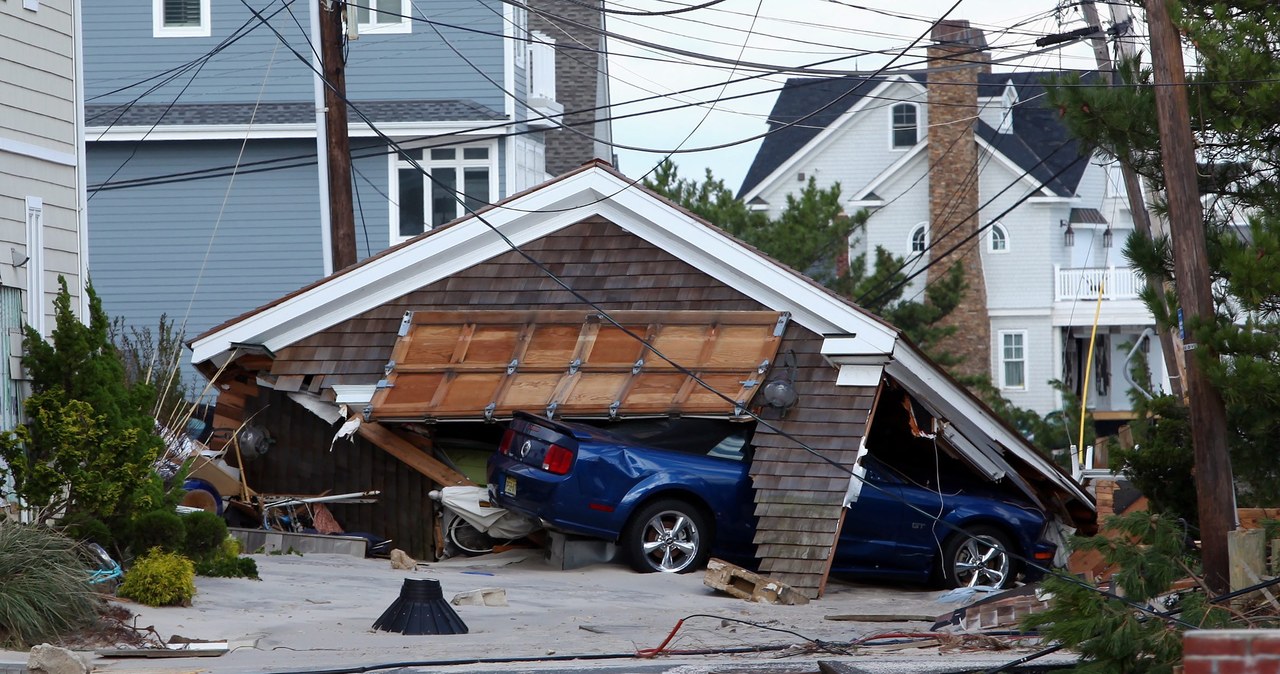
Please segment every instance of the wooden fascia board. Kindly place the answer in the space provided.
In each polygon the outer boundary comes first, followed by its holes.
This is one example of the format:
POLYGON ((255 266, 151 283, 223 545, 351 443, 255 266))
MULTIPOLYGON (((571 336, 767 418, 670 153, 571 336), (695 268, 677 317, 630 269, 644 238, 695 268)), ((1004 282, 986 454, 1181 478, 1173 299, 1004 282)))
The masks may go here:
POLYGON ((836 119, 755 186, 752 190, 742 196, 741 200, 745 203, 756 197, 775 184, 794 169, 796 165, 819 149, 852 118, 874 102, 878 102, 884 90, 898 84, 904 84, 918 89, 919 93, 926 93, 927 89, 910 77, 901 75, 883 81, 869 92, 863 95, 855 105, 836 119))
POLYGON ((375 422, 362 422, 359 427, 358 432, 360 436, 434 482, 443 486, 465 485, 476 486, 471 480, 427 454, 414 444, 389 428, 375 422))
POLYGON ((927 140, 920 142, 908 152, 899 158, 854 195, 847 203, 853 204, 866 201, 867 194, 875 191, 905 168, 907 164, 925 151, 928 146, 927 140))
POLYGON ((976 432, 1015 455, 1061 489, 1096 511, 1096 507, 1091 497, 1076 483, 1030 445, 1020 435, 1008 428, 973 398, 972 394, 938 369, 935 365, 911 348, 901 348, 888 367, 890 376, 914 381, 901 381, 917 395, 922 391, 932 393, 925 402, 945 410, 946 420, 972 433, 976 432))

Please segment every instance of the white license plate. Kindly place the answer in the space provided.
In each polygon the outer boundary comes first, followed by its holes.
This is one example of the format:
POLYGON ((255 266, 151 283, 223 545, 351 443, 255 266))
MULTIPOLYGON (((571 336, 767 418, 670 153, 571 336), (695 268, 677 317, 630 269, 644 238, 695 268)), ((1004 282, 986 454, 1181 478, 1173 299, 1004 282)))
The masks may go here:
POLYGON ((506 476, 505 479, 503 490, 504 495, 512 497, 516 496, 517 492, 517 483, 515 478, 511 476, 506 476))

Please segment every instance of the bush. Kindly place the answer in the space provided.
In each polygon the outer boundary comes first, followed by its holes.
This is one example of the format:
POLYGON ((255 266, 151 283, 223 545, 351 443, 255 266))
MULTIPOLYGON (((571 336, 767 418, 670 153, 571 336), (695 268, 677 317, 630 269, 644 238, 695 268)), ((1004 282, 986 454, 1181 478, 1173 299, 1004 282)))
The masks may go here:
POLYGON ((214 513, 203 511, 185 514, 180 518, 185 530, 185 538, 184 551, 186 556, 193 560, 201 560, 212 557, 218 552, 224 541, 229 538, 227 526, 223 519, 214 513))
POLYGON ((136 560, 127 572, 117 593, 121 596, 151 606, 189 605, 195 593, 194 579, 195 571, 192 561, 180 555, 154 548, 136 560))
POLYGON ((170 552, 181 552, 184 548, 186 529, 180 516, 173 512, 164 509, 140 514, 131 525, 130 549, 136 554, 142 554, 155 547, 170 552))
POLYGON ((64 633, 90 624, 97 616, 94 592, 88 582, 89 571, 79 554, 75 541, 50 529, 13 523, 0 522, 0 643, 13 647, 23 647, 54 639, 64 633))
POLYGON ((208 577, 243 578, 259 579, 256 561, 249 557, 229 556, 220 555, 197 563, 195 567, 197 575, 208 577))
POLYGON ((222 541, 217 550, 205 558, 197 561, 195 565, 197 575, 209 577, 229 577, 258 579, 258 572, 256 563, 253 559, 240 556, 242 550, 239 540, 229 536, 222 541))
POLYGON ((74 516, 61 523, 63 532, 67 536, 78 541, 96 543, 105 548, 109 548, 115 543, 115 538, 107 524, 98 519, 88 516, 74 516))

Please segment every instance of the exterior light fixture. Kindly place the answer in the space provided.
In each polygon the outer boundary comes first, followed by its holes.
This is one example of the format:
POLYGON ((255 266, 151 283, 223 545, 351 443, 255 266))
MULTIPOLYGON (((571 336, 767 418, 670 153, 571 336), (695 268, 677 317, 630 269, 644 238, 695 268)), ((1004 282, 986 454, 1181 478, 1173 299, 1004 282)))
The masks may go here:
POLYGON ((1102 237, 1102 245, 1104 248, 1108 248, 1112 247, 1113 243, 1113 233, 1111 228, 1108 224, 1108 226, 1104 231, 1102 237))
POLYGON ((1072 247, 1074 244, 1074 232, 1070 222, 1066 220, 1060 220, 1060 226, 1065 228, 1063 235, 1063 244, 1067 247, 1072 247))

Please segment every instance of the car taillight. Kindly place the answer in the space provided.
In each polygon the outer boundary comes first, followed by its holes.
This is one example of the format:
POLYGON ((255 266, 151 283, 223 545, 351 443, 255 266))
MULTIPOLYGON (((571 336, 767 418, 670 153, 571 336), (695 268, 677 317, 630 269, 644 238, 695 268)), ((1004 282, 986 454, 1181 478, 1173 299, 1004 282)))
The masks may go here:
POLYGON ((568 473, 574 459, 574 455, 572 451, 560 445, 550 444, 545 452, 542 469, 554 474, 563 475, 568 473))
POLYGON ((511 430, 506 430, 503 435, 498 448, 498 452, 503 455, 509 455, 511 446, 514 438, 514 432, 511 430))

